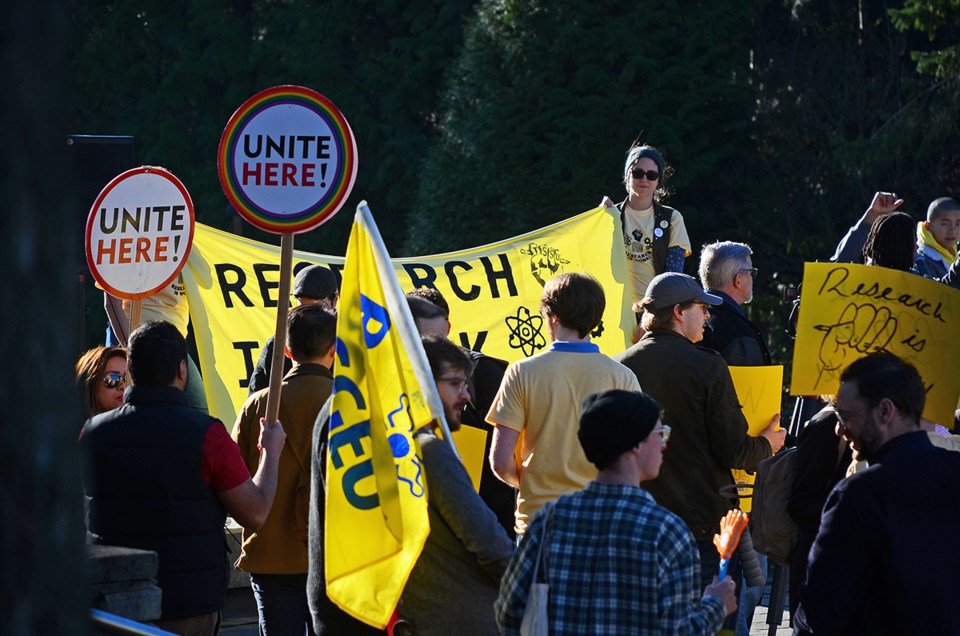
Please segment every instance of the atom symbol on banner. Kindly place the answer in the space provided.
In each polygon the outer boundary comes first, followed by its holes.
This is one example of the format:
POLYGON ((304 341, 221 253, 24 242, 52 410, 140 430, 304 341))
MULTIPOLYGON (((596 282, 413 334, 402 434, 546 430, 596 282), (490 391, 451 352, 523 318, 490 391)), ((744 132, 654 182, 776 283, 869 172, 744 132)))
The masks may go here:
POLYGON ((543 324, 543 318, 539 315, 532 315, 526 307, 520 306, 515 316, 509 316, 504 319, 510 333, 508 344, 512 349, 521 349, 526 357, 532 355, 538 350, 546 347, 546 341, 541 332, 543 324))

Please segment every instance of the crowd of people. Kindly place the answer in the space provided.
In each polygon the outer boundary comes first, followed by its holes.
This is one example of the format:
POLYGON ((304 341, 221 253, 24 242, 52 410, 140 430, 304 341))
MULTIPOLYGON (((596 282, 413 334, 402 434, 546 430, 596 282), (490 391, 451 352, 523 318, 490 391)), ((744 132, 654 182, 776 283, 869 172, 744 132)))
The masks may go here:
MULTIPOLYGON (((540 308, 549 342, 546 350, 510 365, 450 342, 450 309, 436 288, 413 289, 406 297, 450 430, 469 425, 487 432, 487 459, 477 489, 434 421, 415 432, 427 482, 430 534, 404 589, 393 634, 528 634, 537 615, 553 634, 748 634, 763 585, 750 585, 736 564, 722 580, 715 540, 723 515, 738 502, 720 495, 736 470, 751 471, 789 442, 778 415, 751 437, 728 367, 772 365, 764 335, 745 312, 758 272, 749 245, 727 240, 704 245, 699 256, 699 280, 681 272, 692 249, 681 213, 659 202, 669 168, 658 150, 641 144, 629 150, 623 173, 628 196, 618 207, 637 317, 635 344, 613 357, 605 356, 591 339, 606 306, 605 290, 589 273, 561 273, 544 284, 540 308)), ((336 356, 338 287, 335 273, 320 265, 297 271, 283 345, 285 353, 278 422, 272 427, 265 421, 274 341, 268 340, 250 382, 250 394, 234 422, 225 425, 187 398, 195 366, 187 352, 184 327, 165 320, 146 320, 118 345, 92 348, 76 364, 87 419, 80 433, 88 542, 157 551, 163 614, 155 625, 178 634, 217 634, 230 567, 249 573, 262 635, 384 634, 342 610, 326 596, 324 572, 325 473, 336 356), (243 527, 241 553, 228 563, 223 529, 227 514, 243 527)), ((922 418, 926 392, 917 369, 889 352, 872 352, 844 369, 838 394, 820 402, 796 441, 799 467, 788 504, 801 535, 791 555, 790 614, 797 634, 960 634, 960 606, 954 602, 949 579, 960 564, 947 543, 959 526, 960 438, 922 418)), ((833 260, 900 269, 960 288, 957 255, 960 207, 953 199, 936 199, 920 223, 898 210, 904 201, 880 191, 838 246, 833 260)))

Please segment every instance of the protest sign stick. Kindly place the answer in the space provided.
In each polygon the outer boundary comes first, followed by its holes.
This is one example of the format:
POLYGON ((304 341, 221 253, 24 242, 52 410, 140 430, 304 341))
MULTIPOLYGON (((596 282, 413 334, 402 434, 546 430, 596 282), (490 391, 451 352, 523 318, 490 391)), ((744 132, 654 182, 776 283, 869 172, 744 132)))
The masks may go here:
POLYGON ((129 329, 128 333, 132 333, 140 324, 142 316, 142 303, 141 299, 132 300, 129 322, 129 329))
POLYGON ((270 375, 265 418, 268 427, 273 428, 276 424, 279 410, 281 394, 281 385, 283 374, 283 360, 285 349, 285 343, 286 325, 289 305, 294 238, 294 234, 281 234, 281 257, 276 326, 272 362, 270 375))

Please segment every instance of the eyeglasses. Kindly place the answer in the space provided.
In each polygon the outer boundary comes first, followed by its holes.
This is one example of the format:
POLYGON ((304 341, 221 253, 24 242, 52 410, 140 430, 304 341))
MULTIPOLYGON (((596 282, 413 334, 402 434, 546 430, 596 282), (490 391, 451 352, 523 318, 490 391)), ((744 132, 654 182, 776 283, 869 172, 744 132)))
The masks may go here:
POLYGON ((756 268, 744 268, 740 270, 740 273, 749 273, 752 278, 756 278, 759 272, 760 271, 756 268))
POLYGON ((671 427, 667 425, 663 425, 659 428, 655 428, 652 432, 658 435, 664 443, 667 443, 670 437, 671 431, 671 427))
POLYGON ((468 378, 461 376, 448 376, 446 377, 441 377, 437 378, 437 382, 443 382, 448 383, 459 391, 465 390, 468 382, 468 378))
POLYGON ((639 180, 645 177, 649 181, 657 181, 660 177, 660 173, 654 170, 643 170, 638 168, 634 168, 631 172, 633 178, 639 180))
POLYGON ((117 372, 109 372, 103 375, 102 381, 105 386, 110 389, 114 389, 123 385, 125 385, 126 381, 125 374, 117 372))

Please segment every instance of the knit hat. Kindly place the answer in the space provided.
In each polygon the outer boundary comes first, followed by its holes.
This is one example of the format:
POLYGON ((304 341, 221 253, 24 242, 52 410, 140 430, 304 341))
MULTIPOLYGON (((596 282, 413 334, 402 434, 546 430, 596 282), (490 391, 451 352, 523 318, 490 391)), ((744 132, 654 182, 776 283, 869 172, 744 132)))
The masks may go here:
POLYGON ((646 145, 636 147, 632 148, 628 154, 624 168, 624 175, 629 171, 634 164, 641 158, 646 157, 651 159, 657 164, 661 177, 665 170, 665 163, 660 153, 653 147, 646 145))
POLYGON ((601 470, 613 462, 617 457, 636 446, 646 438, 653 429, 660 417, 660 406, 645 393, 615 389, 587 396, 582 403, 578 436, 581 445, 588 460, 601 470))
POLYGON ((338 290, 336 275, 327 267, 319 265, 311 265, 300 270, 296 275, 294 281, 292 295, 296 297, 303 297, 317 299, 324 299, 333 296, 338 290))
POLYGON ((645 296, 653 299, 652 309, 660 309, 693 301, 714 305, 720 305, 724 302, 721 297, 705 292, 698 282, 692 277, 686 274, 678 272, 667 272, 658 275, 653 278, 647 288, 645 296))

